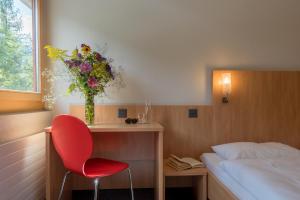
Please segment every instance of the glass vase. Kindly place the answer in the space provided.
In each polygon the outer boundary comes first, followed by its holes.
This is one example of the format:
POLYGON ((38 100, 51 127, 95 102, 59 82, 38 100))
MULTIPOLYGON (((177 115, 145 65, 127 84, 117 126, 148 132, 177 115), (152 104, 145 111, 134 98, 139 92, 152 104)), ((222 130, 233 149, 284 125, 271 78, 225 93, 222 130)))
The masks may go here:
POLYGON ((86 96, 85 94, 85 120, 88 126, 89 125, 93 125, 94 123, 94 95, 87 94, 86 96))

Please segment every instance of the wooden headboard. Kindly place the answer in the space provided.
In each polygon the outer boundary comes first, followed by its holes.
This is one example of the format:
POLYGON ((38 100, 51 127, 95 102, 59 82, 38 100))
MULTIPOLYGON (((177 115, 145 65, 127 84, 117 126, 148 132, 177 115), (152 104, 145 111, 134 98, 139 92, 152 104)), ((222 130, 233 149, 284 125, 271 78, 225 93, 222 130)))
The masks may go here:
MULTIPOLYGON (((219 81, 221 76, 224 71, 216 69, 213 73, 213 100, 212 105, 161 105, 153 106, 152 120, 159 122, 165 127, 164 140, 164 157, 168 157, 171 152, 180 156, 184 155, 198 157, 201 153, 211 151, 210 146, 217 144, 239 141, 255 141, 259 142, 270 141, 276 141, 285 143, 300 148, 300 72, 296 71, 225 71, 231 73, 232 81, 232 88, 229 103, 223 104, 221 100, 222 96, 221 88, 219 81), (198 109, 198 118, 188 118, 188 108, 194 108, 198 109)), ((142 112, 144 106, 138 105, 96 105, 96 122, 119 122, 124 121, 117 118, 117 111, 120 107, 128 109, 128 117, 136 117, 138 112, 142 112)), ((81 105, 71 105, 70 109, 70 113, 84 119, 84 107, 81 105)))
POLYGON ((254 141, 258 142, 273 141, 282 142, 300 148, 300 72, 296 71, 230 71, 232 79, 232 88, 229 103, 225 104, 221 102, 222 92, 219 82, 221 76, 224 71, 213 71, 213 126, 214 130, 213 133, 217 143, 223 143, 237 141, 254 141))

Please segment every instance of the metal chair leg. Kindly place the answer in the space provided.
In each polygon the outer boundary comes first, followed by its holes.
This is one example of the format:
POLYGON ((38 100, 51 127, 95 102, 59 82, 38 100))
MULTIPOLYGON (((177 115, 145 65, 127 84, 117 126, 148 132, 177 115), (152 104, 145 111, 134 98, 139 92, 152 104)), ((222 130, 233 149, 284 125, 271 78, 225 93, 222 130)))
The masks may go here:
POLYGON ((95 186, 94 191, 94 200, 98 200, 98 194, 99 182, 99 178, 95 178, 97 179, 94 179, 94 188, 95 186))
POLYGON ((71 172, 69 171, 67 171, 64 176, 63 181, 61 186, 59 195, 58 200, 61 200, 63 193, 64 186, 67 178, 70 173, 71 175, 71 172))
POLYGON ((130 183, 131 193, 131 200, 134 200, 134 193, 133 188, 132 177, 131 173, 130 168, 127 169, 128 171, 130 183))

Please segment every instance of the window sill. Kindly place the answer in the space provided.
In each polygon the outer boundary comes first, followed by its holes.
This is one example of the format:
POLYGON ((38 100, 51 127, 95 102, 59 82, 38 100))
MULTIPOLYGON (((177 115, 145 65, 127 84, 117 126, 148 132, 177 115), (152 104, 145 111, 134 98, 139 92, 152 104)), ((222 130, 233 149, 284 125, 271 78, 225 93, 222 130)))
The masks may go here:
POLYGON ((40 93, 26 92, 11 91, 5 90, 1 90, 0 93, 0 113, 6 113, 27 112, 43 110, 44 109, 44 105, 42 101, 42 96, 40 93))
POLYGON ((39 110, 25 111, 13 112, 9 112, 5 113, 7 112, 0 113, 0 117, 4 116, 19 115, 35 114, 41 113, 45 113, 49 112, 49 113, 53 112, 51 110, 41 109, 39 110))

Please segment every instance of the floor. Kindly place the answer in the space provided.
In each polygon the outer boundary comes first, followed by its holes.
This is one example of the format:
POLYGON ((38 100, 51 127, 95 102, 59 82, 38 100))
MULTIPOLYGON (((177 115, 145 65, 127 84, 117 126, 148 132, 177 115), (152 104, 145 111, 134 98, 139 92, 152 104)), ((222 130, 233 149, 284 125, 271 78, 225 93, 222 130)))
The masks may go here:
MULTIPOLYGON (((193 198, 193 193, 192 188, 170 188, 166 190, 166 200, 192 200, 193 198)), ((100 190, 99 195, 99 200, 130 200, 130 190, 124 189, 119 189, 117 190, 100 190)), ((135 196, 135 200, 154 200, 154 190, 152 189, 136 189, 134 190, 135 196)), ((73 200, 93 200, 93 191, 89 191, 85 190, 86 191, 73 191, 73 200)))

